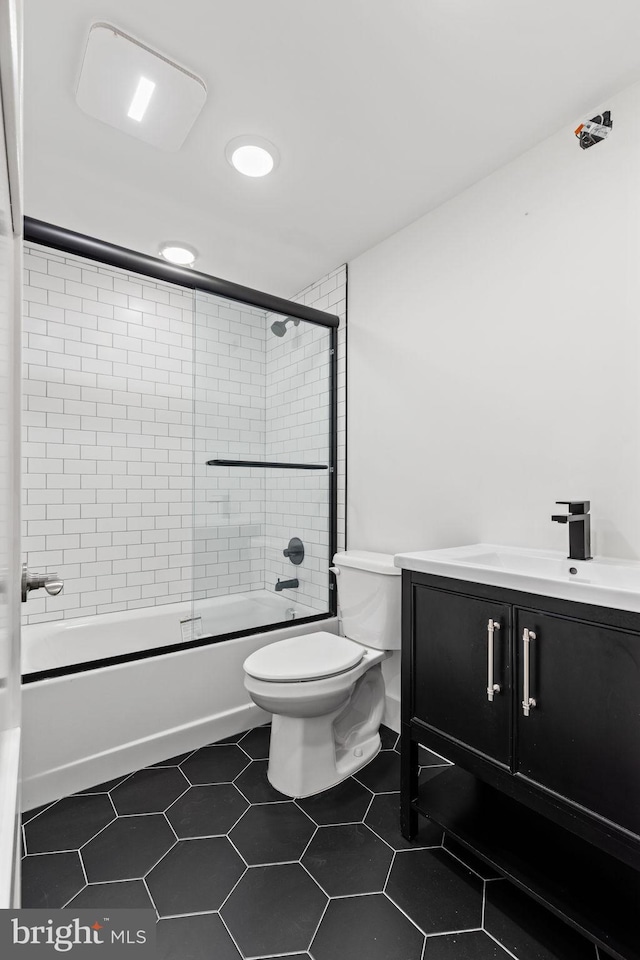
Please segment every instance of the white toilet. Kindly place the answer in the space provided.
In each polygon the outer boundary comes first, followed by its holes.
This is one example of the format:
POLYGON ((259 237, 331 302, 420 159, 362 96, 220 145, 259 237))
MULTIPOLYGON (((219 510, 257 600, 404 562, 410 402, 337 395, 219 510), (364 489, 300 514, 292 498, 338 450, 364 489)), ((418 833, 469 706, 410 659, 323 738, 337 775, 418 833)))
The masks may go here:
POLYGON ((393 565, 393 555, 361 551, 336 553, 334 561, 344 637, 325 632, 316 632, 276 642, 253 653, 244 663, 245 687, 256 704, 273 715, 267 778, 277 790, 290 797, 304 797, 323 791, 345 779, 371 760, 380 749, 379 727, 384 713, 385 692, 380 663, 400 646, 401 571, 393 565))

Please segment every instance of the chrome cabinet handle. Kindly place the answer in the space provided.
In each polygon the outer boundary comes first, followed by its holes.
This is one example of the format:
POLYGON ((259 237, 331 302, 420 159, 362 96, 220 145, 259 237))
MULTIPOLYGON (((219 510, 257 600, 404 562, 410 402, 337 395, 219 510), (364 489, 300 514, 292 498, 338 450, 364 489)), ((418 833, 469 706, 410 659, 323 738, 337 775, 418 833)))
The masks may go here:
POLYGON ((536 707, 536 700, 530 696, 530 641, 536 639, 536 633, 524 627, 523 634, 523 702, 522 700, 523 716, 528 717, 532 708, 536 707))
POLYGON ((487 690, 486 690, 488 701, 493 702, 495 693, 499 693, 502 690, 500 684, 494 683, 494 632, 500 630, 500 622, 489 618, 487 626, 487 653, 488 657, 487 672, 487 690))
POLYGON ((22 564, 21 595, 22 602, 26 602, 31 591, 44 588, 49 595, 56 596, 63 590, 64 582, 59 578, 57 573, 45 574, 32 573, 28 570, 26 562, 22 564))

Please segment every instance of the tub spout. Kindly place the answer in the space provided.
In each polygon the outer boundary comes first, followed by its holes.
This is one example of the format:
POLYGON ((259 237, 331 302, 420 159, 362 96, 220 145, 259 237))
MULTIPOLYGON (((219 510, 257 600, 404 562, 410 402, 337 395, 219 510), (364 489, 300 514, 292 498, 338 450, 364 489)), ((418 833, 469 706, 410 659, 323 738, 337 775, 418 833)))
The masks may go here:
POLYGON ((282 580, 281 581, 279 577, 274 589, 278 592, 287 589, 295 589, 299 587, 299 582, 297 578, 295 578, 288 580, 282 580))

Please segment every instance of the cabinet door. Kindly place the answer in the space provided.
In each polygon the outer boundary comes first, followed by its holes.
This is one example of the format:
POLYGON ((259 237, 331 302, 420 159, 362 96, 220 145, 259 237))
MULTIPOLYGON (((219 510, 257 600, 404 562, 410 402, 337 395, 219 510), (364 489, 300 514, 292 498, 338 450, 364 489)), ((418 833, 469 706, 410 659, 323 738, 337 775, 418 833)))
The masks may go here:
POLYGON ((540 784, 621 826, 640 835, 640 637, 621 630, 519 609, 516 613, 518 656, 516 773, 540 784), (529 643, 530 697, 536 701, 526 717, 522 708, 525 658, 523 636, 525 628, 534 634, 529 643))
POLYGON ((437 732, 461 742, 483 755, 506 765, 510 762, 511 691, 510 678, 510 606, 419 585, 414 585, 414 715, 437 732), (488 690, 491 671, 493 683, 500 687, 490 695, 488 690), (493 645, 493 658, 488 658, 493 645))

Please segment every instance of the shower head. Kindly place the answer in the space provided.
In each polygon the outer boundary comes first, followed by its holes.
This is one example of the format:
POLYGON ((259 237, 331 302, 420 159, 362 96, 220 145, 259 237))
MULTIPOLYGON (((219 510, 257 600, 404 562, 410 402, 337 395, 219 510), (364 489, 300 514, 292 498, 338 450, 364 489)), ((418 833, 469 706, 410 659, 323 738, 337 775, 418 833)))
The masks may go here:
POLYGON ((300 322, 299 318, 287 317, 283 320, 276 320, 271 326, 271 330, 277 337, 283 337, 287 331, 287 323, 292 322, 296 327, 300 322))

